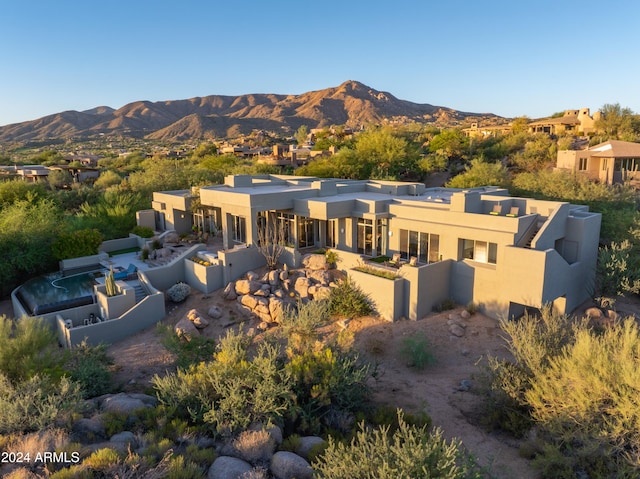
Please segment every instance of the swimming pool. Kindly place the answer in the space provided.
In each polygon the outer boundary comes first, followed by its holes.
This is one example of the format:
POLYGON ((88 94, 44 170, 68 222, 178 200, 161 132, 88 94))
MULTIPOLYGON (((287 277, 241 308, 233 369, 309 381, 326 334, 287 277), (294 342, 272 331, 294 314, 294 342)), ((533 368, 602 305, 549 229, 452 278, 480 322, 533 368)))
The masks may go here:
POLYGON ((96 282, 96 278, 104 276, 104 272, 100 270, 80 273, 68 276, 64 276, 59 272, 37 277, 26 282, 17 290, 16 295, 27 311, 32 315, 39 315, 94 303, 94 292, 93 287, 96 282))

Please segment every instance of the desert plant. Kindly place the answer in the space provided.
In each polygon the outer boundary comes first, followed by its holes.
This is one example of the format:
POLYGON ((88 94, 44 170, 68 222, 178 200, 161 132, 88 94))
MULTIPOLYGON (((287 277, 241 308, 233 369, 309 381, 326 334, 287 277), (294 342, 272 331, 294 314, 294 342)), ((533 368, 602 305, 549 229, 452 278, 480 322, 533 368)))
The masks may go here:
POLYGON ((83 342, 72 350, 66 363, 65 367, 71 379, 77 382, 81 388, 85 398, 95 397, 109 392, 111 388, 111 374, 109 368, 113 362, 107 354, 107 345, 90 346, 85 342, 83 342))
POLYGON ((430 433, 426 427, 417 427, 409 425, 403 420, 401 412, 398 412, 398 429, 391 434, 389 426, 382 426, 369 431, 362 422, 353 440, 349 444, 338 442, 330 436, 326 450, 314 460, 313 466, 319 477, 326 479, 343 479, 356 477, 363 479, 388 479, 430 477, 453 479, 481 478, 485 475, 463 451, 461 443, 455 440, 449 442, 444 439, 439 428, 430 433))
POLYGON ((117 286, 115 280, 115 276, 112 268, 111 267, 109 273, 106 275, 105 280, 106 295, 110 297, 117 296, 118 292, 117 286))
POLYGON ((437 312, 441 312, 454 309, 456 306, 456 304, 454 300, 450 298, 444 300, 438 305, 434 308, 437 312))
POLYGON ((186 368, 193 364, 196 364, 202 361, 212 360, 216 345, 215 340, 202 335, 196 335, 187 340, 177 335, 171 327, 164 325, 158 324, 157 328, 160 333, 162 345, 170 352, 176 356, 176 362, 179 367, 186 368))
POLYGON ((340 259, 338 254, 337 251, 333 250, 327 250, 325 254, 326 258, 326 262, 330 265, 335 267, 335 266, 340 259))
POLYGON ((133 229, 132 233, 143 238, 151 238, 154 236, 154 232, 152 228, 149 227, 136 225, 133 229))
POLYGON ((75 409, 82 401, 79 387, 64 376, 58 383, 53 383, 49 378, 37 375, 13 385, 5 375, 0 373, 0 434, 6 434, 41 430, 51 426, 58 420, 75 409))
POLYGON ((185 300, 189 295, 191 291, 191 287, 187 284, 183 282, 179 282, 171 286, 167 291, 167 296, 171 301, 175 303, 179 303, 185 300))
POLYGON ((297 307, 290 306, 283 309, 283 313, 281 319, 281 333, 288 341, 289 346, 298 352, 306 349, 316 340, 318 335, 317 330, 318 327, 328 322, 330 318, 329 311, 329 302, 326 300, 319 300, 306 303, 299 302, 297 307))
POLYGON ((340 316, 365 316, 371 314, 373 310, 368 297, 353 281, 348 278, 339 282, 336 287, 331 289, 330 298, 330 314, 340 316))
POLYGON ((429 341, 424 332, 419 332, 413 335, 403 338, 400 350, 401 355, 403 356, 408 366, 413 367, 418 370, 422 370, 427 366, 435 363, 435 356, 433 355, 429 341))
POLYGON ((278 264, 279 258, 286 248, 286 236, 283 222, 278 221, 275 215, 270 213, 261 213, 258 217, 258 229, 257 227, 258 239, 257 248, 261 255, 265 258, 267 265, 270 270, 276 269, 278 264))
POLYGON ((269 432, 265 430, 245 430, 238 435, 232 442, 232 446, 240 458, 254 465, 263 464, 267 464, 275 449, 275 441, 269 432))

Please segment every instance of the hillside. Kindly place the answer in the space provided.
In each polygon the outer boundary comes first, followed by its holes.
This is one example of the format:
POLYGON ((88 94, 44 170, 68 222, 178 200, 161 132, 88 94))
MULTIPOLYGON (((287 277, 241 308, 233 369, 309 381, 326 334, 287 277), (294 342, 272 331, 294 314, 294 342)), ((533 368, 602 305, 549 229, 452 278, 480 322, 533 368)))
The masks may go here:
POLYGON ((400 123, 413 122, 430 123, 442 127, 456 126, 474 119, 497 120, 497 115, 462 112, 449 108, 400 100, 389 93, 378 91, 356 81, 348 81, 336 87, 296 95, 252 94, 233 96, 214 95, 189 99, 153 102, 141 101, 130 103, 116 110, 104 105, 84 111, 66 111, 34 120, 0 127, 0 141, 16 141, 21 142, 59 138, 87 138, 98 135, 109 135, 175 141, 229 137, 245 134, 257 129, 290 134, 303 124, 311 128, 342 124, 355 128, 365 125, 389 122, 400 123))

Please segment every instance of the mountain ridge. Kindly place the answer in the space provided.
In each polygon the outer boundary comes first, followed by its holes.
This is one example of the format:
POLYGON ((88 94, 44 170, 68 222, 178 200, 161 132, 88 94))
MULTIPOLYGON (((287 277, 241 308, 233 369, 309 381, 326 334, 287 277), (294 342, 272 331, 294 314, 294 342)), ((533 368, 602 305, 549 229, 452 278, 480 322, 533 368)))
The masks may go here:
POLYGON ((290 134, 302 125, 317 128, 340 124, 355 128, 368 124, 422 122, 442 127, 459 125, 466 121, 481 119, 498 120, 499 116, 493 114, 464 112, 445 107, 415 103, 397 98, 390 93, 376 90, 357 81, 349 80, 337 86, 295 95, 274 94, 212 95, 187 99, 157 101, 137 100, 116 109, 106 106, 100 106, 82 111, 69 110, 24 122, 0 126, 0 141, 30 141, 57 138, 88 138, 98 135, 113 135, 169 141, 203 140, 247 134, 256 129, 282 132, 290 134))

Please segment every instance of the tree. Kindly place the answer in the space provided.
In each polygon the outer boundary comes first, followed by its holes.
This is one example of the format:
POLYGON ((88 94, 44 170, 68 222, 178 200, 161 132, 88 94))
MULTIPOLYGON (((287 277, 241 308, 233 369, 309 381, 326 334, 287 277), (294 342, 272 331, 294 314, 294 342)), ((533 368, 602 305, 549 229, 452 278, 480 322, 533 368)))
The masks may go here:
POLYGON ((61 233, 52 244, 52 251, 55 258, 59 260, 77 257, 94 255, 98 253, 98 248, 103 240, 102 234, 97 229, 84 229, 68 233, 61 233))
POLYGON ((444 130, 432 139, 429 144, 429 151, 433 153, 438 153, 446 156, 449 160, 462 158, 469 145, 469 139, 463 134, 461 130, 455 129, 450 129, 448 130, 444 130))
POLYGON ((309 130, 309 128, 305 125, 301 125, 297 130, 295 136, 296 141, 298 145, 301 145, 306 143, 308 138, 309 130))
POLYGON ((69 185, 73 182, 73 178, 71 174, 68 170, 56 169, 56 170, 50 170, 47 180, 51 189, 57 189, 62 188, 69 185))
POLYGON ((258 216, 257 222, 258 244, 257 246, 260 253, 265 259, 270 270, 275 270, 278 265, 279 258, 284 251, 286 246, 286 241, 284 228, 282 223, 278 221, 275 215, 268 212, 264 212, 258 216))
POLYGON ((454 188, 469 188, 489 185, 506 187, 509 183, 509 174, 507 169, 500 163, 492 163, 486 162, 482 157, 472 159, 465 172, 456 176, 449 181, 446 186, 454 188))
POLYGON ((604 133, 605 139, 620 139, 624 136, 628 136, 635 137, 638 132, 633 129, 634 124, 632 119, 633 113, 631 109, 621 107, 619 103, 614 104, 606 104, 601 107, 600 111, 601 115, 600 119, 596 123, 596 128, 600 129, 604 133))
POLYGON ((101 189, 106 189, 110 187, 119 185, 122 181, 122 178, 119 174, 112 170, 104 170, 100 175, 95 181, 94 186, 101 189))

